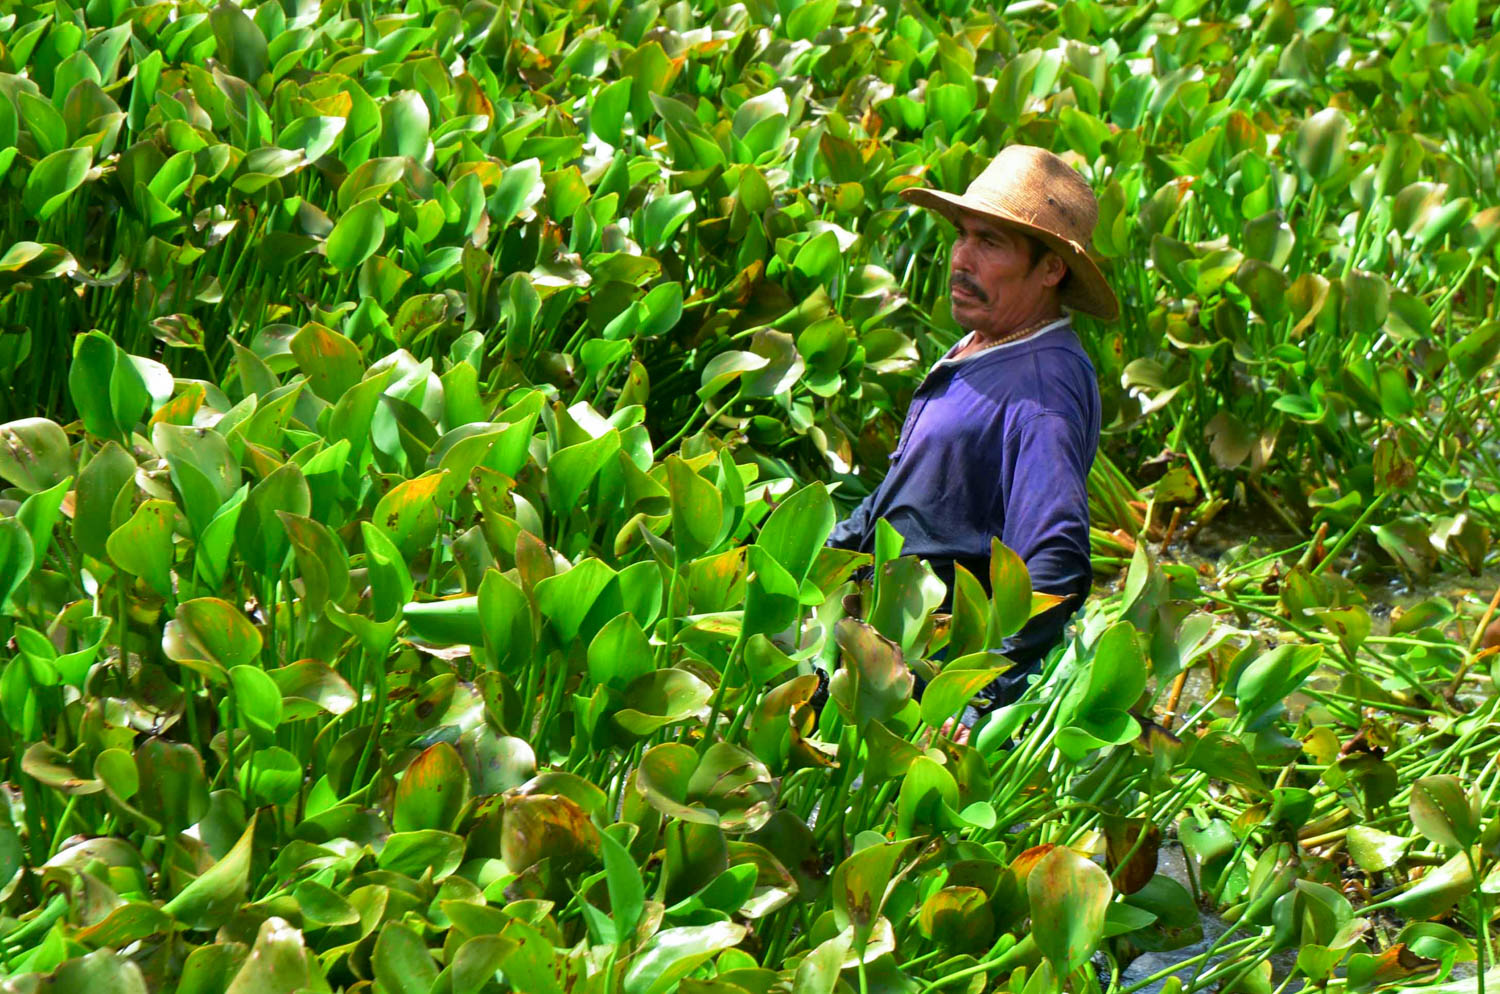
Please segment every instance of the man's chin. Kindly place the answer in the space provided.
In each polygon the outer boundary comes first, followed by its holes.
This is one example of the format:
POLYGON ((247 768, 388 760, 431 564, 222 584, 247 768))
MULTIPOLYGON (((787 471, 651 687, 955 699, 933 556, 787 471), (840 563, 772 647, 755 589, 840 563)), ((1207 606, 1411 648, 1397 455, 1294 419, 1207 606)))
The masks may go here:
POLYGON ((954 321, 962 328, 967 331, 973 331, 975 326, 982 323, 986 308, 984 304, 972 299, 963 299, 955 295, 950 297, 950 313, 954 321))

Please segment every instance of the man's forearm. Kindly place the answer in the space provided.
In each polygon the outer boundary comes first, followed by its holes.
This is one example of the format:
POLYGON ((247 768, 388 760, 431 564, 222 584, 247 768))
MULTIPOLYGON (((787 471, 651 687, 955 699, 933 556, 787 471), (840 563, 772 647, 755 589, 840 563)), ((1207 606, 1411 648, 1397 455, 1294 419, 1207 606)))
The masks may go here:
POLYGON ((830 547, 860 551, 868 526, 869 506, 873 498, 873 494, 861 501, 849 517, 837 523, 825 544, 830 547))

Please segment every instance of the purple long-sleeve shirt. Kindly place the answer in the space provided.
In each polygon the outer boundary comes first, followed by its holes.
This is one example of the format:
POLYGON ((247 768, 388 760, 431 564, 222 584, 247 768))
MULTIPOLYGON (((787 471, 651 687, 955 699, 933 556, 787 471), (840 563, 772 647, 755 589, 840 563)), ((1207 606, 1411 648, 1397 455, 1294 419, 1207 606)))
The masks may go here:
MULTIPOLYGON (((1099 444, 1100 402, 1095 370, 1066 317, 1030 337, 955 360, 946 356, 935 365, 914 394, 888 474, 873 493, 833 533, 829 544, 871 552, 877 519, 884 517, 904 538, 903 553, 925 557, 952 591, 953 563, 963 563, 987 588, 990 541, 996 535, 1025 561, 1035 590, 1071 596, 1064 604, 1038 616, 1002 647, 1015 663, 1018 678, 1058 643, 1068 618, 1081 605, 1091 586, 1087 476, 1099 444)), ((1014 695, 996 686, 989 697, 1014 695)))

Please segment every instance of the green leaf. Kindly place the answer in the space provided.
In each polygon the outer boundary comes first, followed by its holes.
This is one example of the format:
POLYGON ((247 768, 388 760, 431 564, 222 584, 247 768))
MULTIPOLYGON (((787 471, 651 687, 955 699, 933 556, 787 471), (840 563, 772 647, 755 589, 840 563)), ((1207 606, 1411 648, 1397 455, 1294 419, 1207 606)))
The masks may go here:
POLYGON ((309 322, 292 338, 290 345, 291 351, 314 393, 330 403, 336 403, 363 378, 365 369, 360 349, 349 338, 316 322, 309 322))
POLYGON ((354 925, 360 923, 360 915, 352 903, 333 889, 310 878, 299 881, 291 894, 302 913, 305 923, 315 926, 331 926, 354 925))
POLYGON ((953 775, 941 765, 924 755, 914 759, 900 780, 900 787, 897 799, 897 835, 901 838, 911 838, 922 828, 944 826, 945 807, 950 810, 959 803, 959 790, 953 775))
POLYGON ((335 268, 343 272, 355 270, 378 251, 385 238, 386 224, 383 210, 375 198, 357 202, 341 216, 328 237, 326 244, 326 254, 329 261, 335 268))
POLYGON ((1500 322, 1486 322, 1464 336, 1449 349, 1449 357, 1465 381, 1472 381, 1491 365, 1500 353, 1500 322))
POLYGON ((1478 0, 1454 0, 1448 6, 1446 21, 1449 28, 1458 39, 1466 46, 1474 40, 1478 24, 1478 0))
POLYGON ((834 922, 839 929, 852 929, 853 946, 856 952, 863 953, 882 911, 894 878, 898 880, 897 867, 910 849, 913 839, 894 842, 879 841, 858 850, 845 859, 834 872, 832 881, 834 922))
POLYGON ((556 951, 550 941, 537 929, 521 919, 511 919, 500 936, 511 945, 502 955, 502 969, 517 989, 538 994, 565 994, 557 979, 556 951))
POLYGON ((594 134, 611 145, 618 147, 623 143, 623 129, 624 117, 630 107, 632 79, 622 78, 600 88, 589 105, 589 127, 594 134))
POLYGON ((1056 846, 1042 858, 1027 876, 1027 891, 1031 907, 1032 937, 1059 977, 1067 977, 1086 963, 1102 941, 1106 914, 1113 892, 1108 876, 1103 869, 1064 846, 1056 846))
POLYGON ((1322 658, 1324 648, 1320 645, 1284 644, 1256 658, 1241 672, 1234 686, 1234 692, 1241 714, 1249 721, 1282 702, 1309 677, 1322 658))
POLYGON ((163 910, 174 917, 180 924, 193 929, 211 929, 223 924, 244 901, 247 893, 253 843, 257 815, 253 815, 238 840, 225 857, 190 882, 174 897, 163 906, 163 910))
POLYGON ((1342 322, 1346 331, 1354 335, 1368 336, 1377 333, 1387 320, 1390 304, 1390 286, 1386 279, 1378 274, 1366 273, 1356 270, 1342 280, 1343 293, 1342 322))
POLYGON ((989 944, 994 928, 994 914, 990 911, 986 893, 977 887, 963 886, 949 886, 933 893, 923 903, 918 919, 918 927, 922 935, 960 949, 979 951, 989 944))
POLYGON ((597 558, 589 557, 570 569, 537 582, 534 593, 537 605, 543 617, 549 620, 559 639, 565 644, 580 636, 592 639, 597 632, 584 629, 584 624, 595 604, 617 576, 615 571, 597 558))
POLYGON ((696 204, 691 190, 678 193, 660 195, 651 200, 640 214, 637 234, 643 248, 654 255, 669 247, 670 240, 696 210, 696 204))
POLYGON ((175 616, 165 627, 162 641, 163 649, 169 658, 176 660, 206 660, 226 669, 235 666, 253 663, 259 656, 262 645, 261 634, 238 609, 226 601, 210 597, 188 600, 178 605, 175 616))
POLYGON ((349 586, 350 578, 347 553, 335 534, 323 524, 309 517, 278 510, 276 514, 291 546, 303 584, 302 605, 311 616, 318 616, 330 599, 336 602, 342 599, 349 586))
POLYGON ((234 692, 234 706, 241 727, 247 729, 258 744, 268 746, 274 744, 277 730, 282 721, 283 709, 280 689, 265 671, 254 665, 237 665, 229 668, 229 680, 234 692))
POLYGON ((348 682, 325 663, 314 659, 305 659, 267 672, 281 692, 285 717, 290 720, 325 712, 332 715, 346 714, 358 704, 358 697, 348 682))
POLYGON ((767 551, 799 585, 805 579, 818 552, 825 544, 836 522, 833 504, 823 483, 815 483, 803 488, 781 501, 766 520, 755 543, 767 551))
POLYGON ((1457 853, 1448 861, 1424 874, 1414 886, 1390 899, 1390 905, 1393 912, 1410 921, 1432 918, 1448 910, 1473 892, 1475 884, 1468 856, 1464 853, 1457 853))
POLYGON ((724 387, 748 373, 760 370, 769 365, 770 359, 752 352, 737 350, 727 350, 716 355, 704 365, 701 377, 702 385, 697 393, 700 399, 707 400, 719 393, 724 387))
POLYGON ((369 522, 361 522, 361 532, 366 546, 365 559, 370 585, 374 621, 383 622, 395 618, 411 598, 415 586, 399 549, 376 527, 369 522))
POLYGON ((1365 825, 1351 825, 1348 830, 1346 838, 1351 858, 1363 870, 1370 873, 1382 872, 1397 865, 1411 840, 1407 838, 1389 834, 1365 825))
POLYGON ((173 560, 173 525, 176 507, 171 501, 149 500, 141 504, 129 520, 110 535, 106 545, 107 552, 116 565, 127 573, 145 579, 163 598, 172 594, 171 568, 173 560))
POLYGON ((922 720, 930 725, 939 726, 945 720, 958 714, 980 690, 1011 668, 1010 664, 983 666, 997 659, 996 653, 981 652, 952 661, 931 681, 923 692, 920 708, 922 720), (977 667, 971 670, 966 664, 977 667))
POLYGON ((1245 745, 1226 732, 1213 729, 1196 742, 1182 763, 1185 767, 1198 770, 1218 779, 1244 787, 1258 794, 1265 794, 1266 787, 1260 771, 1245 745))
POLYGON ((256 84, 269 67, 268 43, 265 36, 255 22, 236 5, 226 0, 222 0, 210 13, 209 19, 217 45, 218 56, 232 74, 252 84, 256 84))
POLYGON ((608 832, 602 832, 600 838, 616 944, 627 942, 632 939, 644 908, 645 892, 642 876, 628 850, 608 832))
POLYGON ((171 481, 181 497, 184 511, 196 535, 202 540, 204 531, 220 509, 240 488, 241 469, 224 436, 213 429, 174 425, 160 422, 152 427, 152 445, 167 462, 171 481))
POLYGON ((599 685, 622 691, 634 681, 653 670, 655 666, 653 650, 641 625, 631 613, 622 613, 605 624, 591 642, 588 649, 588 667, 590 680, 599 685))
POLYGON ((422 830, 414 832, 392 834, 386 840, 379 854, 378 865, 381 869, 417 878, 429 872, 435 880, 451 875, 462 862, 465 842, 463 838, 453 834, 434 830, 422 830))
POLYGON ((398 484, 386 493, 377 504, 372 517, 375 526, 385 534, 407 559, 413 559, 423 550, 430 550, 451 494, 447 487, 450 472, 444 468, 398 484))
POLYGON ((306 158, 300 150, 292 150, 271 146, 254 149, 241 162, 231 188, 242 193, 254 193, 263 189, 280 178, 291 175, 306 164, 306 158))
POLYGON ((829 283, 837 276, 841 263, 842 256, 837 236, 831 230, 825 230, 805 241, 797 250, 792 262, 792 269, 810 283, 829 283))
POLYGON ((870 720, 885 721, 895 714, 910 700, 915 681, 898 648, 867 625, 847 618, 839 621, 835 629, 835 636, 842 653, 842 666, 830 677, 829 694, 843 713, 859 727, 870 720))
POLYGON ((615 712, 615 719, 623 729, 637 736, 649 736, 661 728, 693 717, 707 704, 713 689, 685 669, 663 669, 649 672, 637 678, 623 692, 622 706, 615 712))
POLYGON ((1298 127, 1294 142, 1294 154, 1298 162, 1318 186, 1325 186, 1342 170, 1348 153, 1350 127, 1344 111, 1331 107, 1311 115, 1298 127))
MULTIPOLYGON (((311 963, 316 962, 305 945, 302 933, 283 919, 273 916, 262 922, 250 954, 225 990, 225 994, 292 994, 313 988, 311 963)), ((308 907, 302 900, 297 901, 306 918, 308 907)), ((354 923, 359 922, 356 914, 354 923)))
MULTIPOLYGON (((74 540, 82 551, 101 560, 107 556, 106 542, 112 531, 112 510, 121 491, 133 478, 138 464, 118 443, 109 442, 92 458, 79 475, 74 496, 73 531, 74 540)), ((0 443, 0 467, 9 447, 0 443)), ((5 438, 5 428, 0 427, 0 441, 5 438)))
POLYGON ((632 958, 623 981, 623 994, 663 994, 674 989, 681 980, 704 963, 742 941, 748 930, 743 926, 724 921, 711 924, 663 929, 653 935, 632 958))
POLYGON ((376 942, 371 960, 377 982, 391 994, 428 994, 437 978, 439 970, 421 937, 410 926, 398 921, 386 921, 376 942))
POLYGON ((743 619, 743 629, 747 637, 776 635, 794 622, 801 607, 800 596, 801 588, 794 578, 761 546, 750 546, 746 559, 749 570, 743 619))
POLYGON ((595 438, 560 449, 549 458, 546 470, 549 509, 564 517, 577 506, 580 499, 604 466, 614 461, 615 454, 620 450, 620 432, 611 429, 595 438))
POLYGON ((542 169, 539 160, 532 158, 514 164, 506 168, 488 202, 493 224, 498 228, 502 228, 519 215, 521 211, 537 202, 543 194, 542 169))
POLYGON ((660 284, 652 288, 640 301, 643 315, 636 333, 637 337, 650 339, 665 334, 676 326, 683 312, 684 300, 682 284, 674 281, 660 284))
POLYGON ((1030 617, 1032 586, 1025 564, 1015 552, 994 537, 991 549, 990 572, 992 603, 988 648, 998 648, 1001 638, 1010 636, 1019 631, 1030 617))
MULTIPOLYGON (((93 952, 64 961, 34 989, 44 990, 89 992, 93 994, 147 994, 149 989, 138 965, 110 949, 99 949, 93 952)), ((24 987, 26 980, 23 974, 18 980, 24 987)))
POLYGON ((694 558, 711 549, 718 543, 723 523, 722 497, 717 488, 695 472, 679 456, 671 455, 665 461, 672 511, 674 543, 682 560, 694 558))
POLYGON ((1409 812, 1413 824, 1423 836, 1446 847, 1465 848, 1473 844, 1479 836, 1480 818, 1477 800, 1471 796, 1457 777, 1452 775, 1440 775, 1421 778, 1411 788, 1409 812))
POLYGON ((385 154, 401 157, 408 157, 420 162, 426 160, 431 119, 429 110, 421 95, 413 90, 404 90, 388 99, 382 106, 382 146, 385 154))
POLYGON ((207 584, 209 589, 216 589, 222 585, 229 570, 238 518, 249 489, 248 485, 242 487, 215 511, 211 512, 211 516, 197 538, 195 569, 199 577, 207 584))
POLYGON ((61 517, 61 508, 68 492, 71 476, 49 489, 32 495, 22 502, 16 516, 26 528, 31 539, 36 560, 45 562, 56 526, 61 517))
POLYGON ((196 824, 208 813, 210 802, 208 784, 202 758, 194 746, 186 743, 176 743, 160 738, 150 738, 136 750, 135 760, 140 779, 140 787, 136 802, 170 833, 182 832, 196 824))
POLYGON ((809 41, 830 26, 837 11, 837 0, 809 0, 794 6, 789 15, 785 19, 785 30, 788 38, 798 41, 809 41))
POLYGON ((235 529, 237 551, 247 565, 260 574, 278 575, 291 547, 290 541, 278 515, 282 512, 306 516, 311 510, 311 497, 307 482, 299 466, 289 461, 251 488, 239 515, 235 529))
MULTIPOLYGON (((61 113, 53 106, 52 102, 36 94, 21 89, 16 95, 16 105, 21 119, 44 157, 65 150, 69 146, 66 123, 61 113)), ((7 101, 6 112, 11 111, 7 101)))
POLYGON ((488 570, 479 584, 478 603, 479 617, 483 632, 484 645, 502 671, 523 665, 530 660, 533 642, 532 609, 529 600, 521 587, 498 570, 488 570))
POLYGON ((23 523, 14 517, 0 518, 0 610, 8 609, 11 597, 31 573, 35 560, 31 538, 23 523))
POLYGON ((151 398, 144 379, 130 357, 102 332, 93 331, 74 339, 73 361, 68 374, 69 392, 89 432, 101 438, 128 441, 129 435, 150 404, 151 398))
POLYGON ((835 994, 842 968, 851 948, 850 938, 843 932, 820 944, 799 963, 793 982, 792 994, 835 994))
POLYGON ((348 123, 344 117, 308 116, 293 121, 278 135, 277 144, 282 148, 301 151, 305 162, 315 162, 332 151, 348 123))
POLYGON ((420 639, 438 645, 483 645, 483 628, 477 596, 446 598, 434 601, 408 603, 403 608, 402 615, 411 634, 420 639))
POLYGON ((896 643, 904 653, 913 653, 931 615, 943 602, 945 591, 943 583, 933 573, 928 565, 912 555, 885 562, 878 567, 875 602, 868 619, 880 634, 896 643))
POLYGON ((55 422, 42 418, 27 418, 0 425, 0 477, 31 495, 52 489, 73 473, 74 462, 66 434, 55 422))
POLYGON ((1351 656, 1371 633, 1372 623, 1368 610, 1358 605, 1350 605, 1343 607, 1312 610, 1305 612, 1319 619, 1326 628, 1338 638, 1341 645, 1351 656))
POLYGON ((431 745, 411 762, 397 785, 391 826, 398 832, 432 829, 448 831, 454 827, 469 799, 470 791, 468 774, 456 750, 445 742, 431 745))
MULTIPOLYGON (((77 261, 70 252, 58 245, 23 241, 15 243, 0 256, 0 276, 6 283, 21 279, 45 280, 58 278, 77 272, 79 268, 77 261)), ((4 155, 0 152, 0 166, 4 165, 4 155)), ((0 167, 0 177, 5 171, 0 167)))
POLYGON ((64 205, 71 193, 81 186, 88 176, 92 162, 91 150, 87 148, 66 148, 45 157, 33 167, 27 179, 22 198, 23 207, 39 222, 48 220, 64 205))

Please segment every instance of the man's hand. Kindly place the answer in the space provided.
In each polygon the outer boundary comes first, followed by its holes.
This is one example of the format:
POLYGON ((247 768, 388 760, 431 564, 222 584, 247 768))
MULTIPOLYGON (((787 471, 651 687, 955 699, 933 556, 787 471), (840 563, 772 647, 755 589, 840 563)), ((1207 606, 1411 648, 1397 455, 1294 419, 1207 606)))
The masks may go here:
POLYGON ((951 717, 940 728, 939 735, 951 738, 954 743, 961 745, 968 745, 971 731, 971 727, 959 723, 951 717))

